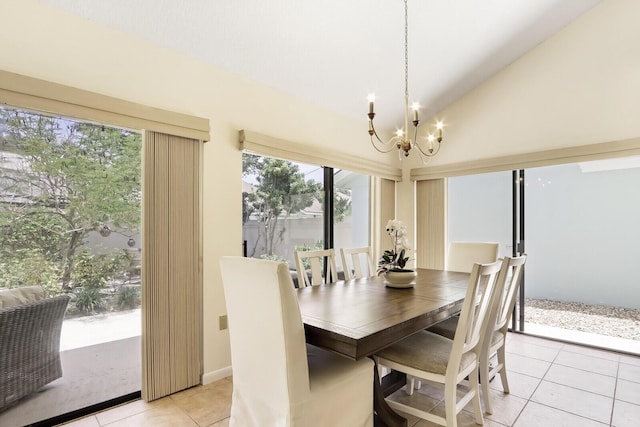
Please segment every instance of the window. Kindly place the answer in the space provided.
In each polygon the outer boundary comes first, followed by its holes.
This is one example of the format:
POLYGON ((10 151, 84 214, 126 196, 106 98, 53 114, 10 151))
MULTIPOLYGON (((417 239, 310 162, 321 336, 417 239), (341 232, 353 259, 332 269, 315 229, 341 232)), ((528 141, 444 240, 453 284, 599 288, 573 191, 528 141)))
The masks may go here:
POLYGON ((369 245, 369 176, 347 171, 251 154, 243 153, 243 241, 245 256, 287 261, 291 269, 295 269, 294 252, 300 250, 362 246, 369 245), (333 201, 328 206, 325 202, 326 197, 333 201))

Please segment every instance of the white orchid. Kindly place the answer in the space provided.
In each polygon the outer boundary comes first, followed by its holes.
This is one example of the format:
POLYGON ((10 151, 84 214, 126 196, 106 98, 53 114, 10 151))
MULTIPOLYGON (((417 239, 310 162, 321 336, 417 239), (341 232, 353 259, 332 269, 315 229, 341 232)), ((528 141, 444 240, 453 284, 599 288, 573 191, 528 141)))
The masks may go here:
POLYGON ((392 238, 393 244, 393 250, 385 250, 382 257, 378 262, 379 268, 379 272, 395 269, 404 269, 409 257, 404 255, 410 250, 406 227, 400 220, 392 219, 394 220, 389 220, 386 226, 386 233, 392 238))

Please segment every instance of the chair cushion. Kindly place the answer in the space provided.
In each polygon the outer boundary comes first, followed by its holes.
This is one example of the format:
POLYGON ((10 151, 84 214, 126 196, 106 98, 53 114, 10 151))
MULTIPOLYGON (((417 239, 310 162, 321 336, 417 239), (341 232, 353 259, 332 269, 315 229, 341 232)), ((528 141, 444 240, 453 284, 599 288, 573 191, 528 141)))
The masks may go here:
POLYGON ((491 340, 490 346, 493 347, 504 342, 504 336, 502 332, 500 331, 494 331, 491 340))
POLYGON ((457 327, 459 316, 453 316, 432 326, 428 328, 428 331, 445 337, 453 340, 455 336, 455 332, 457 327))
POLYGON ((27 287, 23 287, 10 289, 0 290, 0 308, 7 308, 32 303, 44 299, 46 296, 43 288, 39 286, 29 286, 27 287))
MULTIPOLYGON (((453 341, 442 336, 426 331, 421 331, 377 353, 379 357, 416 369, 441 375, 445 375, 452 349, 453 341)), ((460 370, 463 370, 475 362, 477 356, 472 352, 468 352, 462 355, 460 370)))

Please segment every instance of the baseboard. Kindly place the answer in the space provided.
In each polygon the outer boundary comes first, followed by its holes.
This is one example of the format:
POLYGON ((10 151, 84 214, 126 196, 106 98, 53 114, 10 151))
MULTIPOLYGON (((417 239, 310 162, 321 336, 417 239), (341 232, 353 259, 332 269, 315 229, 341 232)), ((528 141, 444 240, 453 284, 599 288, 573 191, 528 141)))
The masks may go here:
POLYGON ((232 376, 232 370, 231 365, 227 367, 223 368, 216 371, 210 372, 203 374, 202 381, 203 385, 205 385, 222 379, 227 378, 232 376))

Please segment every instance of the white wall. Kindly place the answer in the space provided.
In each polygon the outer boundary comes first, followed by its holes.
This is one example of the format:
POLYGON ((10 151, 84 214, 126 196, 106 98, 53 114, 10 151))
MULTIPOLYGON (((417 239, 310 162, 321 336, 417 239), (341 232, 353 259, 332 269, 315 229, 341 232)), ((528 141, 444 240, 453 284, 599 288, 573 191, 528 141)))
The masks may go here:
POLYGON ((204 156, 204 332, 204 362, 205 382, 227 374, 230 363, 228 331, 218 331, 218 317, 226 312, 218 264, 219 258, 224 255, 241 255, 242 230, 241 217, 241 153, 237 148, 238 130, 243 128, 273 136, 351 154, 355 158, 367 157, 371 160, 380 160, 379 154, 370 148, 365 123, 353 121, 258 84, 150 44, 142 40, 121 34, 84 19, 63 13, 32 0, 4 1, 0 2, 0 69, 79 88, 155 107, 208 118, 211 124, 211 141, 205 145, 204 156))

